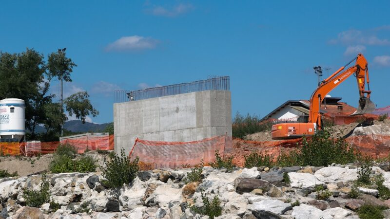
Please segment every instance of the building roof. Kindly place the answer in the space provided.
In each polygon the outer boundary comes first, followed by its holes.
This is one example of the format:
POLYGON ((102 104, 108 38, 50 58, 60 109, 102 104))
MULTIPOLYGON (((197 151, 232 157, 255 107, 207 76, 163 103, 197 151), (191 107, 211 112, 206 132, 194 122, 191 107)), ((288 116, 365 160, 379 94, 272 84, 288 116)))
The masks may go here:
MULTIPOLYGON (((353 107, 343 102, 338 102, 343 98, 337 97, 326 97, 323 102, 321 106, 320 112, 321 114, 325 114, 332 117, 341 115, 342 116, 346 116, 350 115, 356 111, 356 108, 353 107)), ((261 119, 261 121, 264 121, 270 119, 273 115, 287 106, 292 106, 290 107, 306 114, 310 113, 309 112, 310 102, 307 100, 288 100, 261 119)))

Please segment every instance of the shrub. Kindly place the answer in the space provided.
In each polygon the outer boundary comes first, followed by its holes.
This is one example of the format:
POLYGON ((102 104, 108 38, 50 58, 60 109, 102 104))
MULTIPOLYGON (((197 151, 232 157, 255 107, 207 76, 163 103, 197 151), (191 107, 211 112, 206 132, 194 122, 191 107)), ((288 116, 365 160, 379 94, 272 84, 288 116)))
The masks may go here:
POLYGON ((188 172, 187 174, 187 178, 186 183, 193 182, 201 182, 202 180, 202 173, 204 165, 202 160, 200 164, 197 166, 193 168, 191 168, 191 172, 188 172))
POLYGON ((390 189, 383 185, 384 181, 383 175, 382 174, 375 176, 375 183, 377 187, 377 189, 379 193, 379 197, 384 200, 386 200, 390 199, 390 189))
POLYGON ((287 172, 284 172, 283 175, 283 182, 287 184, 290 184, 291 182, 290 178, 287 172))
POLYGON ((19 174, 15 171, 14 173, 10 173, 6 170, 0 170, 0 178, 11 177, 19 176, 17 175, 19 174))
POLYGON ((331 192, 329 190, 325 189, 323 185, 318 185, 315 187, 316 191, 316 198, 319 200, 326 200, 331 196, 331 192))
POLYGON ((201 194, 203 205, 202 207, 198 207, 194 205, 192 207, 191 205, 191 210, 196 213, 203 215, 206 215, 210 217, 210 219, 215 219, 213 218, 222 215, 222 208, 220 205, 221 203, 218 197, 219 196, 214 196, 214 197, 210 203, 210 201, 203 192, 202 190, 201 193, 201 194))
POLYGON ((223 158, 219 155, 218 151, 215 152, 216 160, 214 163, 210 163, 210 166, 217 169, 226 168, 227 172, 231 172, 232 171, 234 166, 233 161, 232 163, 233 158, 231 155, 230 157, 228 156, 223 158))
POLYGON ((299 200, 296 200, 295 202, 291 204, 291 207, 299 206, 300 204, 299 200))
POLYGON ((49 206, 49 210, 50 208, 51 212, 56 212, 59 208, 60 210, 60 204, 57 203, 53 201, 51 201, 49 206))
POLYGON ((388 114, 386 113, 387 114, 383 114, 378 117, 378 121, 382 121, 382 122, 388 118, 388 114))
POLYGON ((49 168, 52 173, 59 173, 78 172, 82 172, 82 173, 95 171, 96 167, 95 161, 92 157, 88 156, 84 156, 78 159, 74 160, 66 155, 55 155, 53 159, 49 165, 49 168))
POLYGON ((121 151, 121 155, 119 156, 115 154, 113 155, 109 161, 105 161, 105 167, 102 167, 103 176, 107 179, 107 185, 111 187, 115 188, 123 186, 123 184, 131 183, 134 179, 136 176, 139 169, 138 162, 139 161, 138 157, 131 161, 130 158, 125 155, 125 151, 122 147, 121 151))
POLYGON ((384 217, 382 213, 382 210, 384 210, 384 207, 369 205, 362 205, 358 211, 358 215, 360 219, 383 219, 384 217))
POLYGON ((299 156, 303 163, 303 165, 322 166, 326 166, 335 163, 344 164, 352 162, 356 160, 353 148, 349 147, 347 142, 342 138, 337 138, 336 140, 330 139, 330 132, 325 129, 318 132, 310 138, 303 138, 303 145, 300 151, 299 156))
POLYGON ((303 163, 300 157, 300 151, 298 150, 292 150, 289 154, 282 152, 278 157, 275 164, 281 167, 292 166, 299 166, 303 165, 303 163))
POLYGON ((351 198, 355 199, 359 197, 360 194, 356 186, 352 186, 351 190, 348 194, 348 197, 351 198))
POLYGON ((67 156, 71 158, 73 158, 75 157, 77 153, 77 148, 72 145, 68 143, 64 144, 60 144, 57 148, 55 152, 55 155, 63 156, 67 156))
POLYGON ((39 191, 29 190, 27 189, 23 190, 23 197, 26 201, 26 205, 32 207, 39 207, 43 204, 49 202, 50 198, 49 187, 50 186, 45 174, 43 174, 42 177, 42 182, 39 191))
POLYGON ((367 156, 368 157, 362 157, 359 162, 360 164, 360 168, 357 169, 358 177, 357 182, 358 184, 369 185, 371 184, 370 177, 370 176, 372 172, 372 162, 371 158, 367 156))
POLYGON ((233 121, 232 128, 232 133, 233 137, 243 139, 246 135, 259 132, 266 131, 270 131, 272 127, 272 122, 266 121, 268 122, 260 122, 261 120, 258 116, 254 115, 252 116, 248 114, 247 115, 246 117, 242 116, 238 111, 233 121))
POLYGON ((249 155, 244 157, 245 159, 245 167, 248 168, 256 167, 265 166, 269 167, 272 166, 272 157, 269 155, 265 155, 261 153, 256 153, 254 152, 249 155))

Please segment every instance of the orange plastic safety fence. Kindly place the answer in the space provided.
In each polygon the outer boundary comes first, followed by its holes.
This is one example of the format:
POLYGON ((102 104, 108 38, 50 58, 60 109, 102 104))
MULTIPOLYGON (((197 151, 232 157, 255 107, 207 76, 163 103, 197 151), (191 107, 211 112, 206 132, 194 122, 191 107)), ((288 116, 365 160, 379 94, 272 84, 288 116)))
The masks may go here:
POLYGON ((174 142, 152 141, 143 140, 137 139, 129 156, 132 158, 139 157, 140 161, 148 167, 157 168, 179 168, 183 166, 194 166, 198 164, 202 161, 206 164, 215 161, 215 152, 217 151, 223 157, 225 152, 231 150, 232 145, 231 142, 231 137, 223 136, 216 136, 218 137, 209 138, 197 141, 185 142, 174 142))
POLYGON ((63 144, 67 143, 72 145, 76 147, 78 151, 78 153, 83 153, 87 150, 110 150, 110 136, 84 136, 74 139, 66 139, 61 142, 63 144))
POLYGON ((14 155, 19 155, 21 154, 20 150, 20 146, 18 142, 0 142, 0 154, 3 155, 11 155, 16 156, 14 155))

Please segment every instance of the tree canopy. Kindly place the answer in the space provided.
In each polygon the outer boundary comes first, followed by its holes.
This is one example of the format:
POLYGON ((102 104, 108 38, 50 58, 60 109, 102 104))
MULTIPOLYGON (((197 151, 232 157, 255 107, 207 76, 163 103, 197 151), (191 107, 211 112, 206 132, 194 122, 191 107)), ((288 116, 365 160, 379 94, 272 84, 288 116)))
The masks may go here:
MULTIPOLYGON (((59 50, 50 54, 46 63, 43 55, 32 49, 27 49, 24 52, 12 54, 5 52, 0 52, 0 99, 11 98, 16 98, 23 99, 26 105, 25 116, 26 128, 31 139, 37 139, 52 140, 60 134, 61 126, 67 119, 66 115, 61 110, 61 104, 54 102, 55 95, 50 93, 50 84, 53 78, 62 79, 68 82, 72 81, 71 76, 73 68, 77 66, 71 59, 67 57, 64 50, 59 50), (46 132, 38 135, 36 132, 36 126, 41 126, 45 127, 46 132)), ((84 122, 87 115, 97 116, 98 112, 92 105, 89 100, 89 96, 87 92, 80 92, 72 95, 64 100, 66 110, 70 116, 75 115, 84 122)))

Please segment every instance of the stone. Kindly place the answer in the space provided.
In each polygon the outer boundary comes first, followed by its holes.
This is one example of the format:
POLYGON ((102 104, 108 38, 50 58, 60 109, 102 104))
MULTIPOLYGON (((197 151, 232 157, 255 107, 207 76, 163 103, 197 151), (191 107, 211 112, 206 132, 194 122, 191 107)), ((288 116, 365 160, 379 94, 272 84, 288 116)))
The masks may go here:
POLYGON ((168 179, 172 178, 173 179, 172 173, 169 171, 160 171, 158 174, 158 179, 162 182, 167 183, 168 179))
POLYGON ((338 188, 341 188, 345 186, 343 182, 337 182, 336 184, 338 188))
POLYGON ((323 185, 325 184, 316 177, 317 176, 307 173, 299 173, 291 172, 289 173, 288 173, 290 180, 290 186, 294 188, 313 188, 317 185, 323 185))
POLYGON ((269 167, 265 167, 263 170, 263 171, 267 172, 271 169, 269 167))
POLYGON ((180 202, 182 197, 181 198, 182 191, 181 189, 173 188, 166 184, 164 184, 162 185, 157 187, 153 194, 156 198, 156 201, 160 207, 162 207, 169 206, 167 205, 171 202, 180 202))
MULTIPOLYGON (((223 216, 225 214, 232 214, 239 215, 243 215, 247 209, 248 200, 244 197, 235 192, 226 192, 222 194, 221 194, 219 198, 220 198, 221 202, 223 202, 227 201, 224 205, 222 212, 223 216)), ((210 199, 214 197, 212 195, 208 197, 210 198, 210 199)))
POLYGON ((144 182, 149 180, 151 178, 152 174, 150 172, 146 171, 141 171, 137 173, 138 178, 142 181, 144 182))
POLYGON ((261 189, 255 189, 250 192, 256 195, 263 195, 263 190, 261 189))
POLYGON ((299 166, 293 166, 291 167, 285 167, 281 168, 281 169, 280 171, 284 173, 285 172, 289 173, 292 172, 296 172, 302 168, 299 166))
POLYGON ((283 196, 283 192, 277 187, 275 186, 271 186, 270 190, 268 191, 267 195, 271 197, 281 197, 283 196))
POLYGON ((292 208, 290 203, 285 203, 279 200, 275 200, 269 199, 271 200, 264 200, 257 202, 248 205, 248 209, 251 210, 254 215, 255 215, 255 212, 263 212, 265 211, 280 215, 289 210, 292 208))
POLYGON ((334 200, 330 200, 328 203, 330 208, 341 207, 338 201, 334 200))
POLYGON ((311 219, 318 218, 318 219, 323 217, 323 212, 319 209, 315 207, 309 205, 303 204, 294 207, 291 215, 295 218, 298 219, 311 219))
POLYGON ((387 207, 387 205, 382 201, 371 195, 363 194, 358 197, 363 200, 365 203, 366 204, 376 206, 380 206, 387 207))
POLYGON ((106 211, 109 212, 119 212, 120 210, 120 205, 118 200, 111 199, 110 198, 106 204, 106 211))
POLYGON ((323 218, 325 219, 329 218, 334 219, 359 219, 359 217, 358 216, 354 214, 355 213, 346 209, 344 209, 340 207, 335 207, 337 208, 331 208, 324 211, 323 212, 323 218))
POLYGON ((345 207, 354 211, 358 210, 363 204, 364 206, 364 201, 359 199, 352 199, 350 200, 345 203, 345 207))
POLYGON ((247 193, 248 193, 254 190, 255 189, 261 189, 264 191, 268 191, 270 187, 270 183, 266 181, 260 179, 242 178, 237 178, 234 183, 236 188, 236 192, 240 194, 247 193))
POLYGON ((270 172, 265 172, 260 174, 261 179, 269 182, 273 184, 280 184, 283 180, 283 172, 277 171, 268 171, 270 172))
POLYGON ((385 219, 386 218, 390 218, 390 209, 388 209, 383 211, 382 212, 382 213, 385 219))
POLYGON ((267 219, 280 219, 282 218, 278 215, 274 213, 267 211, 253 211, 252 214, 256 217, 254 218, 267 219))
POLYGON ((321 210, 323 210, 327 209, 327 204, 325 202, 316 200, 311 200, 307 203, 309 204, 316 207, 321 210))
POLYGON ((97 175, 93 175, 89 177, 88 178, 86 181, 87 184, 90 189, 93 189, 95 187, 95 183, 98 182, 99 182, 99 177, 97 175))
POLYGON ((20 188, 19 184, 20 184, 18 180, 8 180, 0 183, 0 198, 5 199, 6 199, 9 197, 11 197, 19 193, 20 192, 20 188))
POLYGON ((254 167, 249 169, 245 168, 243 169, 241 173, 238 177, 239 178, 255 178, 253 179, 259 178, 260 174, 260 173, 257 169, 257 167, 254 167))
POLYGON ((182 214, 183 214, 183 210, 182 212, 180 205, 175 205, 171 207, 169 213, 170 214, 168 214, 171 219, 180 219, 182 214))
POLYGON ((155 215, 156 219, 160 219, 164 218, 167 212, 163 209, 161 208, 159 208, 156 213, 155 215))
POLYGON ((299 173, 308 173, 313 174, 313 170, 309 165, 308 167, 304 167, 303 169, 296 171, 299 173))
POLYGON ((187 199, 188 198, 192 196, 195 192, 199 184, 199 182, 191 182, 184 186, 183 190, 182 188, 182 193, 183 197, 187 199))
POLYGON ((42 211, 38 208, 32 207, 27 207, 27 206, 19 209, 12 218, 17 219, 30 219, 28 218, 35 219, 43 219, 45 218, 42 211))
POLYGON ((325 167, 315 172, 314 176, 316 176, 320 181, 328 183, 347 182, 357 180, 357 173, 356 169, 350 169, 347 167, 343 168, 341 167, 331 166, 333 167, 325 167))
POLYGON ((344 193, 347 194, 351 192, 351 188, 347 187, 343 187, 339 189, 339 191, 344 193))
POLYGON ((390 199, 386 200, 384 202, 387 206, 388 207, 390 208, 390 199))
POLYGON ((327 184, 327 188, 330 192, 334 192, 338 190, 338 188, 337 184, 333 183, 329 183, 327 184))
POLYGON ((134 218, 143 218, 143 213, 146 208, 147 207, 141 206, 136 208, 132 210, 131 210, 127 218, 131 219, 134 218))
POLYGON ((8 199, 6 205, 6 210, 9 212, 16 212, 20 207, 15 200, 11 199, 8 199))
POLYGON ((377 197, 378 197, 379 193, 380 192, 376 189, 371 189, 362 187, 358 187, 359 192, 370 195, 377 197))

